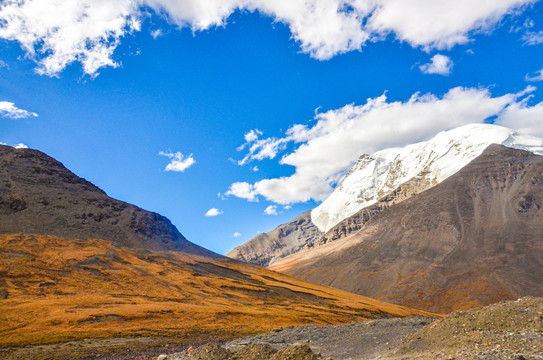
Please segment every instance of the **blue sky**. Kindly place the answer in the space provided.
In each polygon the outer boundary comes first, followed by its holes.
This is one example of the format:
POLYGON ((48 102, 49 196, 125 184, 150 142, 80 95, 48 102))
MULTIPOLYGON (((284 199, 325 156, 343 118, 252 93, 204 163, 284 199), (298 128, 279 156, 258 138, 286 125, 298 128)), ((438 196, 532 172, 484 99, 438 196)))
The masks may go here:
POLYGON ((543 66, 543 3, 536 1, 497 0, 474 6, 468 1, 413 1, 413 13, 402 8, 411 1, 397 2, 365 1, 314 0, 313 7, 306 8, 302 1, 199 1, 186 0, 118 1, 67 0, 61 10, 53 0, 28 0, 20 2, 6 1, 0 7, 0 142, 13 146, 21 143, 49 154, 64 163, 69 169, 99 186, 111 196, 167 216, 189 240, 223 254, 261 232, 268 231, 320 203, 360 154, 422 140, 442 131, 470 122, 495 122, 532 135, 543 136, 542 72, 543 66), (180 151, 178 166, 166 167, 180 151), (418 12, 415 4, 426 5, 418 12))

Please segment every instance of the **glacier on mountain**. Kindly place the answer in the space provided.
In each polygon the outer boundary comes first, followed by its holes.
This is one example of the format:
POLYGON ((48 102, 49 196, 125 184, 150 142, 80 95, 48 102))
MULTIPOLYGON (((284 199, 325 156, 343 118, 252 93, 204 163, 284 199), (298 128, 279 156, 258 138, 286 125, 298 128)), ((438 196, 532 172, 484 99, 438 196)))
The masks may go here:
POLYGON ((406 182, 416 179, 421 186, 419 193, 441 182, 458 171, 483 152, 491 144, 499 144, 509 147, 529 151, 543 156, 543 140, 535 137, 520 134, 510 128, 489 124, 470 124, 437 134, 430 140, 409 145, 402 148, 391 148, 382 150, 370 155, 366 154, 362 155, 325 201, 311 211, 311 220, 321 232, 326 232, 340 222, 366 207, 374 204, 406 182))

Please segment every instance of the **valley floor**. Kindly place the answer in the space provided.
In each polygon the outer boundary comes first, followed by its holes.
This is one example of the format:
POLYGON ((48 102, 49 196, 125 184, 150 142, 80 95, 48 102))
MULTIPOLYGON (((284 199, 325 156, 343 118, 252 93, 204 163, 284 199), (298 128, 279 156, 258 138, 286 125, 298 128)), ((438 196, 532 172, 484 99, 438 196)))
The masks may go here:
MULTIPOLYGON (((456 312, 443 319, 416 317, 384 319, 357 322, 346 325, 304 326, 277 329, 269 333, 238 339, 226 343, 222 346, 232 351, 255 344, 268 344, 277 349, 282 349, 300 344, 308 344, 315 353, 321 355, 323 359, 344 360, 412 360, 416 359, 461 360, 534 360, 543 359, 543 299, 526 297, 515 301, 498 303, 482 308, 456 312)), ((167 360, 194 360, 187 351, 168 355, 167 360)), ((253 360, 234 357, 231 360, 253 360)), ((214 358, 198 358, 202 360, 217 360, 214 358)), ((311 359, 303 357, 295 360, 311 359)))
POLYGON ((262 353, 269 353, 269 349, 258 344, 266 344, 280 351, 298 345, 308 345, 314 353, 321 356, 305 355, 284 358, 291 360, 313 360, 322 359, 345 360, 367 360, 371 359, 394 360, 432 359, 481 360, 505 359, 512 360, 543 360, 543 298, 526 297, 515 301, 502 302, 481 308, 455 312, 442 319, 423 317, 390 318, 364 321, 343 325, 303 326, 278 328, 268 333, 219 342, 208 341, 196 344, 173 345, 169 342, 159 346, 155 339, 135 338, 100 340, 86 340, 58 345, 38 346, 0 351, 0 359, 32 359, 45 358, 45 354, 55 352, 62 358, 68 359, 71 351, 83 347, 87 350, 103 346, 117 346, 117 354, 85 358, 85 360, 155 360, 162 354, 164 360, 256 360, 283 359, 283 357, 258 356, 262 353), (192 346, 192 351, 187 350, 192 346))
MULTIPOLYGON (((358 359, 370 359, 391 354, 400 347, 402 338, 418 331, 426 325, 431 323, 436 319, 423 317, 411 317, 407 318, 397 318, 356 322, 346 325, 303 326, 279 328, 271 332, 219 343, 225 348, 231 351, 235 351, 248 345, 257 344, 268 344, 277 349, 284 349, 295 344, 306 344, 310 346, 314 353, 319 354, 324 358, 331 358, 335 360, 358 359)), ((187 350, 189 346, 196 348, 199 344, 144 347, 151 340, 144 338, 120 338, 118 339, 76 341, 57 345, 26 347, 10 353, 8 358, 19 359, 39 358, 55 353, 67 358, 71 352, 81 351, 83 347, 91 351, 102 346, 117 347, 119 354, 85 358, 87 360, 154 360, 161 354, 169 354, 167 360, 179 360, 190 359, 187 350), (126 346, 124 354, 122 348, 126 346)), ((211 357, 207 360, 225 360, 211 357)))

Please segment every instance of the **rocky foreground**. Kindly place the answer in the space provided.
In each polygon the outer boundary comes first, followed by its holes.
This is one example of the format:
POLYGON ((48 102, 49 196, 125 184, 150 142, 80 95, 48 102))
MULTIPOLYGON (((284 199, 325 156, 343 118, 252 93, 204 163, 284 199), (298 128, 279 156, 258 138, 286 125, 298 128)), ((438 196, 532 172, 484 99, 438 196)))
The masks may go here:
POLYGON ((515 301, 498 303, 482 308, 456 312, 443 319, 436 320, 432 318, 418 317, 375 320, 355 323, 341 326, 307 326, 276 329, 269 333, 235 340, 221 344, 209 344, 199 347, 191 347, 180 352, 158 356, 160 360, 304 360, 331 359, 335 360, 360 359, 467 359, 471 360, 496 359, 543 359, 543 298, 526 297, 515 301))

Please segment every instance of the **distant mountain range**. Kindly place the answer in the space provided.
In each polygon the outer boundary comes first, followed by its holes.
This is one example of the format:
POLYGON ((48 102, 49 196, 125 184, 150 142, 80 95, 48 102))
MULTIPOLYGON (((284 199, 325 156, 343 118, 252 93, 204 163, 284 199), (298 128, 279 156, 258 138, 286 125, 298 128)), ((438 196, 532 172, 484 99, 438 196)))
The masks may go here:
POLYGON ((478 124, 465 126, 439 134, 431 140, 398 149, 387 149, 371 155, 363 155, 344 178, 330 197, 314 210, 303 215, 303 228, 299 219, 279 227, 271 233, 262 234, 232 251, 228 256, 267 266, 308 280, 400 304, 442 312, 484 304, 521 295, 543 295, 543 261, 540 255, 543 248, 542 178, 543 158, 533 154, 543 154, 543 140, 520 135, 509 129, 493 125, 478 124), (266 254, 259 253, 254 249, 270 249, 266 254))

